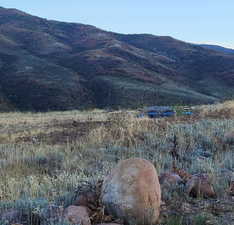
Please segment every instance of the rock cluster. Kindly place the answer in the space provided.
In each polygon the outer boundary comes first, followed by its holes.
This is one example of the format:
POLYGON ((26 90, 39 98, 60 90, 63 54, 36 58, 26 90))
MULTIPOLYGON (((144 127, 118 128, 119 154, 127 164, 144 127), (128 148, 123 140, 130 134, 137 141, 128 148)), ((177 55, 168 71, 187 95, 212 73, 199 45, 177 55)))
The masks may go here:
MULTIPOLYGON (((116 225, 120 224, 135 225, 154 225, 159 221, 160 205, 162 209, 161 214, 163 213, 163 206, 161 206, 161 191, 162 193, 162 199, 167 201, 168 192, 178 191, 177 187, 183 187, 183 192, 194 198, 200 197, 205 198, 215 198, 216 194, 211 181, 207 174, 198 174, 192 175, 181 169, 179 169, 174 166, 172 172, 162 173, 159 177, 153 164, 146 160, 137 158, 128 159, 120 161, 117 165, 105 179, 96 183, 93 188, 84 188, 84 184, 71 204, 65 208, 54 205, 50 205, 42 210, 38 214, 26 215, 22 210, 14 209, 9 209, 4 212, 0 213, 0 222, 7 221, 7 224, 19 224, 26 225, 31 224, 40 225, 57 224, 61 223, 88 225, 94 224, 99 225, 116 225)), ((230 196, 234 196, 234 180, 231 180, 230 185, 227 192, 230 196)), ((193 210, 188 204, 184 203, 180 205, 184 212, 189 212, 193 210)))

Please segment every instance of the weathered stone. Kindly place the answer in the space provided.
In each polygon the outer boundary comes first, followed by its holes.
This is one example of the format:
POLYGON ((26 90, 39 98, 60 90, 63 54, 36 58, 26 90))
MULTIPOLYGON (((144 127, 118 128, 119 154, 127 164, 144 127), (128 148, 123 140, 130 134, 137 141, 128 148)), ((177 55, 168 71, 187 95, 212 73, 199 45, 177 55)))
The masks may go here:
POLYGON ((67 221, 72 224, 87 225, 91 225, 91 222, 89 217, 89 213, 90 213, 88 208, 83 206, 69 206, 65 211, 64 216, 67 221))
POLYGON ((143 159, 133 158, 132 159, 124 160, 118 163, 116 167, 111 173, 104 181, 102 189, 101 199, 107 210, 110 214, 118 218, 123 220, 126 224, 135 225, 151 225, 156 223, 158 219, 159 215, 160 206, 161 198, 161 191, 157 173, 153 165, 148 161, 143 159))
POLYGON ((201 174, 199 175, 194 175, 187 181, 186 186, 186 190, 188 194, 192 197, 197 197, 212 198, 216 197, 216 194, 212 185, 210 181, 208 176, 205 174, 201 174))

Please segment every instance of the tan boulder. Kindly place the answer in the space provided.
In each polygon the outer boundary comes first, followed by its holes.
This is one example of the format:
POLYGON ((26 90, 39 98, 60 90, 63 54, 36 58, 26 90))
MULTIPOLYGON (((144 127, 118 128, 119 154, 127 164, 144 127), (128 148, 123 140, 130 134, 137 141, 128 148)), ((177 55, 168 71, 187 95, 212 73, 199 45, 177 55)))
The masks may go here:
POLYGON ((200 174, 198 175, 194 175, 187 181, 186 186, 186 190, 188 194, 192 197, 197 197, 212 198, 216 197, 216 194, 208 176, 205 174, 200 174))
POLYGON ((65 211, 64 216, 67 221, 72 224, 89 225, 91 225, 91 222, 89 217, 89 213, 90 213, 88 208, 83 206, 69 206, 65 211))
POLYGON ((103 184, 101 198, 104 205, 108 213, 122 220, 126 223, 132 225, 152 225, 156 223, 158 219, 159 215, 160 206, 161 198, 161 191, 157 173, 153 165, 148 161, 143 159, 135 158, 124 160, 119 162, 115 169, 113 169, 110 175, 105 179, 103 184))

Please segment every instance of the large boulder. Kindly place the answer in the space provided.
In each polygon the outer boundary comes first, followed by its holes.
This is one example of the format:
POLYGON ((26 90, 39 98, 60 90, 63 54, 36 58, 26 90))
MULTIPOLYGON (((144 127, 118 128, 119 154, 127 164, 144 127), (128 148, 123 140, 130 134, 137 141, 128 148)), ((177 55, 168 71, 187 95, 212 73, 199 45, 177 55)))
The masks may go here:
POLYGON ((124 221, 124 223, 131 225, 152 225, 156 223, 158 219, 160 210, 161 195, 161 191, 158 176, 156 171, 153 165, 148 161, 143 159, 135 158, 124 160, 119 162, 115 169, 113 169, 111 173, 104 181, 102 188, 101 199, 108 213, 124 221))

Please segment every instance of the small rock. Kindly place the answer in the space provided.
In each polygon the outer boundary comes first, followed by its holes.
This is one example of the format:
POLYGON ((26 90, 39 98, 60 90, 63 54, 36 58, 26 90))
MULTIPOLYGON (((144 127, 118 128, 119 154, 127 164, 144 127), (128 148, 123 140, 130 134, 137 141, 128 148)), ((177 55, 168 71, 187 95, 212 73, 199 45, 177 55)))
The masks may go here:
POLYGON ((89 213, 90 213, 88 208, 83 206, 68 206, 70 207, 66 208, 64 215, 65 219, 72 224, 89 225, 91 225, 91 222, 89 217, 89 213))
POLYGON ((187 181, 186 186, 187 193, 192 197, 197 197, 212 198, 216 197, 216 194, 212 185, 210 181, 208 176, 206 174, 203 174, 199 175, 194 175, 187 181))
POLYGON ((122 220, 126 223, 130 225, 149 225, 154 224, 157 222, 159 215, 161 199, 161 191, 157 173, 153 165, 148 161, 143 159, 133 158, 126 160, 120 161, 116 167, 111 173, 104 181, 102 189, 101 199, 108 213, 122 220))
POLYGON ((230 131, 232 132, 228 132, 224 134, 224 140, 226 144, 228 144, 233 145, 234 143, 234 131, 230 131))

